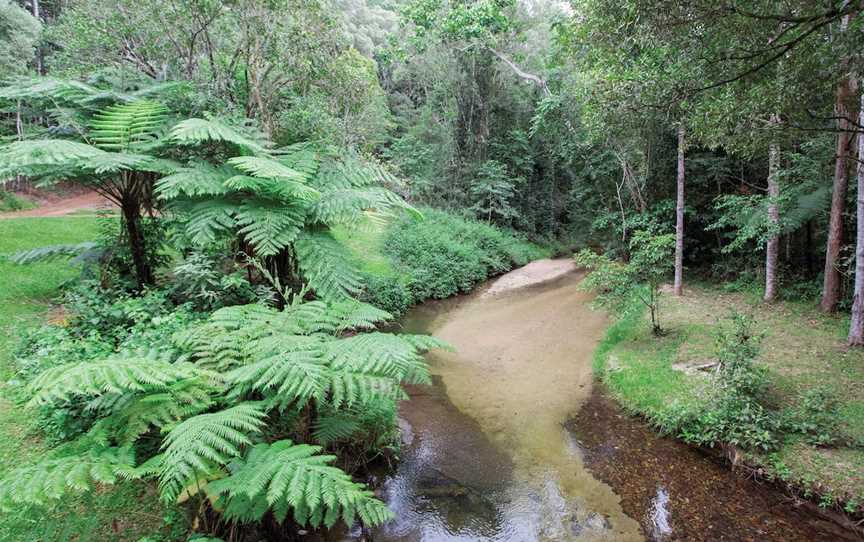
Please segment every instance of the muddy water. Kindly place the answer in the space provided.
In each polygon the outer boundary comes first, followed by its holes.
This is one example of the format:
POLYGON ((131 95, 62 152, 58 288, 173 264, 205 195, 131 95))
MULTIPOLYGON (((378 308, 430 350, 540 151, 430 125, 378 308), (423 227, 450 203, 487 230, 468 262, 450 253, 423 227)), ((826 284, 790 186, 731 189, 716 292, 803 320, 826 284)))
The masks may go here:
MULTIPOLYGON (((592 388, 591 355, 607 323, 602 315, 587 308, 587 296, 576 288, 581 276, 574 271, 542 284, 507 290, 491 285, 495 295, 478 294, 423 304, 403 319, 404 331, 431 333, 450 342, 457 352, 429 354, 434 385, 409 389, 410 398, 400 408, 406 442, 400 467, 385 480, 381 494, 398 517, 372 534, 375 541, 487 541, 702 540, 835 540, 832 532, 802 521, 785 504, 772 501, 766 514, 737 517, 738 513, 766 504, 741 487, 719 507, 713 503, 713 493, 724 489, 724 483, 740 485, 733 475, 719 469, 704 471, 709 460, 694 456, 684 447, 653 446, 662 440, 649 433, 623 432, 637 439, 614 441, 615 425, 622 420, 609 402, 604 416, 599 416, 592 388), (712 485, 693 482, 707 473, 716 478, 712 485), (580 417, 580 407, 587 402, 591 413, 580 417), (627 454, 615 454, 620 446, 629 447, 627 454), (677 471, 688 471, 692 475, 679 477, 677 471)), ((505 277, 506 281, 519 286, 522 277, 505 277)))

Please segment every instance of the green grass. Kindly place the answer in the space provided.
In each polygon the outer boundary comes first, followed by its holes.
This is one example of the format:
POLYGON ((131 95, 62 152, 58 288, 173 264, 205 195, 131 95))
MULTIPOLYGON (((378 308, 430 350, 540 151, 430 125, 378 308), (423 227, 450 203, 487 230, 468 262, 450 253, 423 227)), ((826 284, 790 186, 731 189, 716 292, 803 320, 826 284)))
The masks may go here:
MULTIPOLYGON (((181 531, 183 522, 176 512, 166 512, 160 504, 154 491, 144 483, 124 487, 105 488, 91 496, 79 496, 45 508, 21 508, 0 514, 0 540, 10 541, 136 540, 150 533, 171 534, 172 527, 165 523, 173 523, 181 531)), ((46 448, 37 431, 27 423, 32 417, 20 406, 10 401, 7 382, 14 374, 13 351, 25 330, 42 322, 60 285, 76 276, 78 271, 62 261, 19 266, 0 259, 0 381, 0 478, 11 469, 34 463, 44 456, 46 448)), ((26 249, 53 244, 82 242, 96 238, 98 232, 97 221, 91 217, 58 217, 54 218, 24 218, 0 220, 0 254, 7 254, 26 249)))
POLYGON ((705 403, 712 383, 709 374, 692 368, 714 360, 714 336, 717 322, 732 309, 753 315, 764 337, 758 363, 767 369, 769 392, 765 399, 779 409, 794 405, 801 393, 818 386, 829 386, 840 403, 837 419, 848 442, 834 447, 813 447, 793 435, 782 435, 780 449, 769 456, 751 453, 750 460, 766 467, 767 473, 828 501, 835 499, 859 507, 864 503, 864 450, 854 442, 864 443, 864 389, 859 385, 864 378, 864 351, 844 346, 846 318, 822 315, 814 306, 800 303, 762 304, 758 298, 743 292, 727 292, 710 285, 693 285, 681 299, 664 295, 661 322, 669 333, 659 338, 652 335, 644 310, 635 306, 622 314, 610 328, 595 354, 595 370, 624 408, 658 423, 705 403))

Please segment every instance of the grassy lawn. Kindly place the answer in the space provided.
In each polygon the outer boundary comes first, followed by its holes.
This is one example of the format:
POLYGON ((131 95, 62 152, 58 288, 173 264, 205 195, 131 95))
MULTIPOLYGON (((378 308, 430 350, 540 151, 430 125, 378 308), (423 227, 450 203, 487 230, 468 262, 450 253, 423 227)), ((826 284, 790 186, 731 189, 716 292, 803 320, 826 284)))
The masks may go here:
MULTIPOLYGON (((0 513, 0 541, 137 540, 149 534, 170 535, 171 527, 165 522, 182 524, 182 519, 164 511, 152 489, 143 483, 119 488, 106 488, 95 495, 78 497, 44 508, 22 508, 0 513)), ((0 259, 0 387, 0 477, 4 476, 10 469, 30 465, 44 456, 46 449, 35 430, 27 421, 33 418, 11 401, 7 382, 14 374, 12 354, 25 329, 38 325, 44 318, 51 300, 63 282, 76 276, 77 271, 64 261, 18 266, 0 259)), ((92 217, 58 217, 54 218, 24 218, 0 220, 0 255, 30 248, 61 243, 73 243, 94 239, 98 233, 97 221, 92 217)))
POLYGON ((668 334, 661 338, 652 337, 646 317, 640 311, 626 316, 611 328, 597 355, 596 366, 614 395, 631 411, 655 419, 671 411, 685 411, 704 402, 712 384, 710 373, 694 368, 714 361, 714 339, 717 322, 733 309, 755 317, 757 330, 765 334, 758 362, 768 368, 769 394, 764 400, 778 410, 793 405, 804 391, 820 386, 829 388, 839 401, 840 430, 849 440, 848 446, 814 447, 793 436, 785 438, 779 450, 769 455, 753 455, 750 459, 767 467, 770 473, 828 500, 838 498, 860 508, 864 500, 864 389, 859 384, 864 378, 864 351, 847 349, 844 345, 848 319, 822 315, 813 306, 801 303, 781 303, 767 306, 753 293, 731 293, 706 285, 692 286, 681 299, 665 295, 661 318, 668 334))

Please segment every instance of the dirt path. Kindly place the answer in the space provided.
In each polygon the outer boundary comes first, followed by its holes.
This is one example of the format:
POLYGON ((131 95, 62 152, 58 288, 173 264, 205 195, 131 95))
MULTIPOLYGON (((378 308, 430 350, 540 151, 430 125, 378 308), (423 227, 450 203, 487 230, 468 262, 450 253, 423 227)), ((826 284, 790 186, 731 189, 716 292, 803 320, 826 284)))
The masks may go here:
POLYGON ((94 192, 90 192, 82 194, 66 197, 59 199, 42 201, 37 208, 26 210, 0 213, 0 219, 4 219, 28 217, 52 217, 68 215, 81 210, 90 210, 94 211, 104 209, 110 209, 115 205, 102 196, 94 192))

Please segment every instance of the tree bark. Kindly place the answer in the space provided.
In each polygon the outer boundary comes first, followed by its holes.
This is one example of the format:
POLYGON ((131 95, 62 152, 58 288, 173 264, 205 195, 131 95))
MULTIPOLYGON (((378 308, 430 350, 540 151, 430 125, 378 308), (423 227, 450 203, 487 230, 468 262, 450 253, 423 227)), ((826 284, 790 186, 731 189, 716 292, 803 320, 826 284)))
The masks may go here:
MULTIPOLYGON (((835 111, 838 131, 836 145, 835 167, 827 244, 825 256, 823 286, 820 307, 824 312, 834 312, 839 301, 841 277, 836 264, 843 244, 843 215, 848 186, 849 164, 849 155, 854 127, 850 121, 856 114, 854 110, 857 102, 857 80, 847 76, 840 83, 836 91, 835 111)), ((851 16, 845 15, 840 31, 845 31, 851 16)))
POLYGON ((136 282, 139 290, 154 283, 153 273, 147 257, 144 233, 142 228, 140 203, 133 197, 126 197, 121 200, 121 209, 128 238, 128 243, 130 250, 136 277, 136 282))
POLYGON ((776 300, 776 276, 779 248, 779 234, 776 230, 779 226, 779 216, 778 199, 780 191, 777 177, 779 164, 779 147, 776 142, 772 142, 769 147, 768 196, 769 200, 768 207, 768 216, 769 224, 772 229, 772 235, 768 240, 766 246, 766 267, 764 301, 769 303, 776 300))
POLYGON ((683 254, 684 232, 684 193, 685 171, 685 129, 682 123, 677 129, 678 143, 677 168, 677 188, 676 211, 676 238, 675 259, 674 282, 674 293, 677 297, 683 295, 683 254))
MULTIPOLYGON (((850 346, 864 346, 864 161, 864 138, 859 132, 858 137, 857 186, 857 220, 855 266, 855 274, 853 302, 848 342, 850 346)), ((864 94, 862 94, 859 110, 859 124, 864 123, 864 94)))

